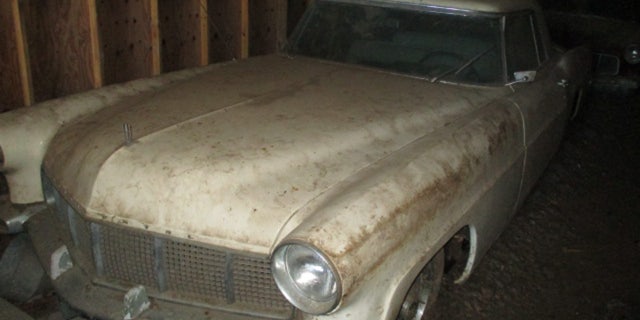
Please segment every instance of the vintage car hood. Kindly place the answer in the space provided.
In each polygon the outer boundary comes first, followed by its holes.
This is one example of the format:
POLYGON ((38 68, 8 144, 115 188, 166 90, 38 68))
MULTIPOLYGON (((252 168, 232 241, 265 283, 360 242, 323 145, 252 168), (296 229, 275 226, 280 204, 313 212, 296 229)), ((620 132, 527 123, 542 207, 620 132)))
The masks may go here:
POLYGON ((240 250, 268 253, 283 226, 297 210, 351 175, 420 137, 438 130, 499 94, 501 90, 435 84, 419 79, 303 58, 268 56, 224 65, 196 78, 103 110, 62 129, 53 141, 45 160, 45 170, 62 194, 90 219, 103 220, 240 250), (125 145, 123 132, 124 122, 132 127, 133 143, 125 145))

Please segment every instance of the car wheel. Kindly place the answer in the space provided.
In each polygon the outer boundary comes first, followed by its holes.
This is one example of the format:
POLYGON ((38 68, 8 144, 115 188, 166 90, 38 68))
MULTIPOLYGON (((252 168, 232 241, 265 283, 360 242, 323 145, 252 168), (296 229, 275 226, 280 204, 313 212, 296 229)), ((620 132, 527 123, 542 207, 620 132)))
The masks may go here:
POLYGON ((396 320, 419 320, 428 319, 433 311, 443 276, 445 258, 443 250, 440 250, 424 268, 416 278, 409 289, 401 306, 401 309, 396 320))

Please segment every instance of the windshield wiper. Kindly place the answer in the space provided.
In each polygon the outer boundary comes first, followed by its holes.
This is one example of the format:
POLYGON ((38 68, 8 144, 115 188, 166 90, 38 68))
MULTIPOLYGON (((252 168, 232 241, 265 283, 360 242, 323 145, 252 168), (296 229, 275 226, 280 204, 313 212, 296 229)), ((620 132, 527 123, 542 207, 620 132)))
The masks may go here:
POLYGON ((452 68, 438 75, 433 77, 430 81, 434 83, 438 81, 444 77, 449 75, 452 73, 457 76, 458 75, 485 55, 497 46, 494 44, 479 53, 466 61, 458 67, 452 68))

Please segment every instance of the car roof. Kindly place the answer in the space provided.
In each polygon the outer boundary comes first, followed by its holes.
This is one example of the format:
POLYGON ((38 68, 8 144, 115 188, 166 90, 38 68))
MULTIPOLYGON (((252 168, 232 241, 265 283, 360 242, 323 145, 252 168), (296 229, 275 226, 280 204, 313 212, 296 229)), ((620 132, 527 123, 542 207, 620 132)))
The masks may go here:
POLYGON ((539 11, 539 6, 535 0, 382 0, 381 2, 404 4, 422 5, 473 11, 492 13, 506 13, 527 10, 532 10, 539 11))

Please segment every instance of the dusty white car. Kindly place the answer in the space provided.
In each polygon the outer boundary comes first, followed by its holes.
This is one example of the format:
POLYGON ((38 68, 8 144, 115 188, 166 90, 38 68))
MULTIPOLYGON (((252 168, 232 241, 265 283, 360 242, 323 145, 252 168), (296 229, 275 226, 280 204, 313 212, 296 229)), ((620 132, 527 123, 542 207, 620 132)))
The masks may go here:
POLYGON ((590 55, 585 48, 564 52, 552 46, 539 7, 531 0, 315 0, 290 41, 286 53, 221 64, 105 88, 0 115, 0 144, 4 159, 2 169, 7 178, 13 203, 47 203, 47 208, 31 216, 25 226, 58 294, 77 310, 92 318, 210 319, 426 319, 445 268, 459 281, 466 279, 533 186, 557 148, 587 76, 590 55))

